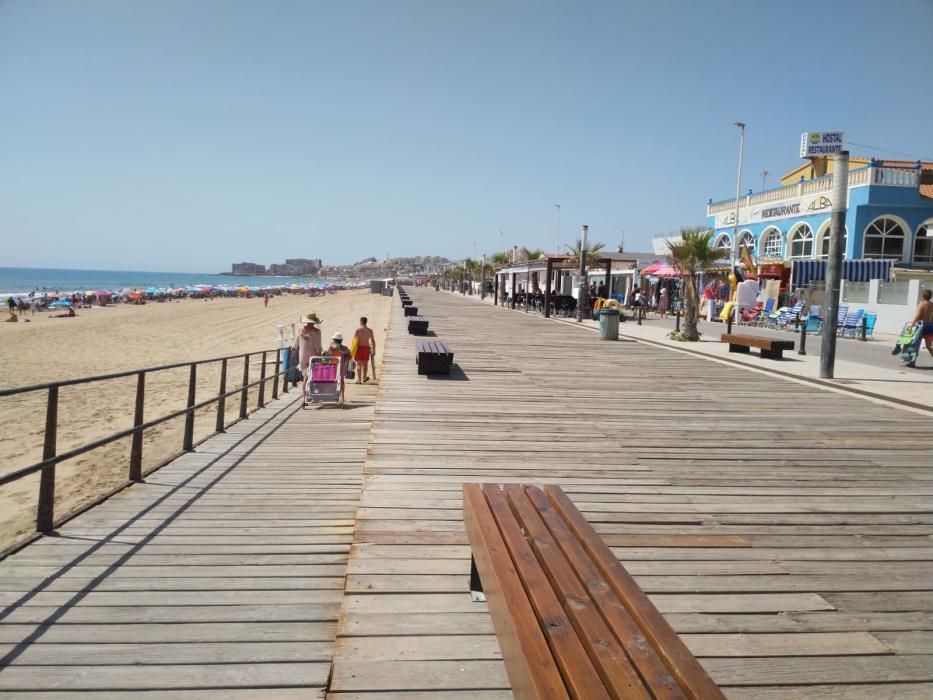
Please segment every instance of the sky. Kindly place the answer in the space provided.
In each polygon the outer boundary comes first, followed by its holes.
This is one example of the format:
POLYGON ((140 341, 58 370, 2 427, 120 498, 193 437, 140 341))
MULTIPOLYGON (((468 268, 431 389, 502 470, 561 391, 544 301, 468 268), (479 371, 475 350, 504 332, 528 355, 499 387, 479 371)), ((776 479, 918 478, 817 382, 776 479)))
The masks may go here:
POLYGON ((518 1, 508 0, 239 1, 235 0, 0 0, 0 266, 217 272, 238 261, 279 262, 288 257, 322 258, 326 264, 345 264, 371 256, 443 255, 451 258, 487 254, 515 245, 552 250, 577 238, 581 224, 589 224, 590 238, 631 251, 648 251, 653 235, 704 223, 706 201, 734 195, 738 157, 738 121, 747 122, 743 189, 760 190, 765 169, 770 185, 798 164, 801 131, 845 130, 851 154, 933 159, 933 0, 786 0, 781 3, 725 0, 518 1))

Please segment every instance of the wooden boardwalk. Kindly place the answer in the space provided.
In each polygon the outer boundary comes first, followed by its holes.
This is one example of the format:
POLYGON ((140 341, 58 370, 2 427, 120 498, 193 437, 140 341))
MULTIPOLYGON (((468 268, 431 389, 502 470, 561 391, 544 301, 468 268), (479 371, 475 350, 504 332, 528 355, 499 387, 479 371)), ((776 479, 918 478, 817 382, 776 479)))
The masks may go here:
POLYGON ((373 408, 299 410, 297 390, 148 477, 145 484, 134 486, 66 524, 57 537, 46 537, 0 563, 0 698, 107 700, 124 697, 253 700, 261 697, 276 700, 323 697, 330 670, 335 632, 373 408))
POLYGON ((411 290, 413 300, 439 337, 452 344, 459 369, 451 379, 431 379, 415 374, 413 338, 407 335, 400 308, 395 307, 349 564, 329 699, 510 698, 504 669, 485 605, 470 603, 468 592, 469 553, 462 524, 461 483, 469 481, 523 481, 561 484, 665 614, 729 697, 742 699, 887 698, 910 700, 933 697, 933 438, 929 418, 854 397, 635 342, 602 343, 589 331, 427 290, 411 290))

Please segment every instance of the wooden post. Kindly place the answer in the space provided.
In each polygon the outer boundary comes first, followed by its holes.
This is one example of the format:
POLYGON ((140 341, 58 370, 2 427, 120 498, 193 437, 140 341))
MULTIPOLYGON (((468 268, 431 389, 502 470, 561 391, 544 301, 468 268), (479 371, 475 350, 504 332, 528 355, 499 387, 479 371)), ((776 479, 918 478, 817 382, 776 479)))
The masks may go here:
POLYGON ((226 397, 223 396, 226 392, 227 359, 222 360, 219 390, 219 400, 218 400, 215 432, 220 433, 225 431, 225 407, 226 397))
POLYGON ((275 372, 272 387, 272 396, 273 400, 278 399, 278 383, 280 378, 281 366, 281 350, 277 350, 276 353, 275 372))
POLYGON ((495 273, 494 278, 494 305, 498 305, 499 301, 499 279, 500 277, 498 273, 495 273))
POLYGON ((193 447, 194 419, 194 410, 191 408, 195 405, 196 389, 197 365, 193 362, 190 366, 189 382, 187 402, 187 408, 184 433, 183 450, 190 451, 193 447))
POLYGON ((134 418, 134 426, 137 430, 133 434, 132 440, 130 461, 129 480, 135 482, 140 482, 143 480, 142 475, 142 463, 143 431, 137 428, 143 424, 144 420, 145 380, 145 372, 140 372, 137 379, 137 383, 134 418))
MULTIPOLYGON (((54 528, 54 498, 56 465, 54 464, 41 468, 40 483, 37 510, 36 530, 40 532, 51 532, 54 528)), ((43 453, 43 461, 55 457, 57 441, 57 414, 59 389, 58 385, 49 386, 43 453)))
POLYGON ((612 260, 608 257, 606 261, 605 274, 605 278, 606 299, 611 298, 612 286, 611 280, 611 276, 612 260))
POLYGON ((524 310, 527 314, 528 310, 528 307, 530 291, 530 278, 531 276, 530 269, 526 269, 526 283, 524 297, 524 310))
POLYGON ((552 283, 553 263, 552 259, 547 257, 546 266, 544 301, 544 318, 550 318, 551 288, 552 283))
POLYGON ((264 350, 262 354, 262 359, 260 371, 260 378, 258 396, 258 408, 264 407, 265 382, 266 380, 266 362, 267 354, 264 350))
POLYGON ((247 417, 247 395, 248 391, 247 386, 249 382, 249 353, 244 358, 243 380, 241 393, 240 408, 240 418, 243 419, 247 417))
POLYGON ((511 295, 510 308, 514 310, 516 307, 517 293, 516 295, 517 280, 517 276, 515 272, 512 272, 511 277, 511 295))

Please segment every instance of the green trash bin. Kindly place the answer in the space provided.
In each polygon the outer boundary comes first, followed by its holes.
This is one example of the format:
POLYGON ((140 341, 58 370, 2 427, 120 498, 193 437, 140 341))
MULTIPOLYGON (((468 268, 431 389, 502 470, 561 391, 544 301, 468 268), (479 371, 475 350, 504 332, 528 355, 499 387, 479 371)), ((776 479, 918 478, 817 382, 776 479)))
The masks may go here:
POLYGON ((616 309, 608 308, 610 309, 603 309, 599 311, 599 335, 601 340, 608 340, 617 341, 619 334, 619 326, 620 312, 616 309))

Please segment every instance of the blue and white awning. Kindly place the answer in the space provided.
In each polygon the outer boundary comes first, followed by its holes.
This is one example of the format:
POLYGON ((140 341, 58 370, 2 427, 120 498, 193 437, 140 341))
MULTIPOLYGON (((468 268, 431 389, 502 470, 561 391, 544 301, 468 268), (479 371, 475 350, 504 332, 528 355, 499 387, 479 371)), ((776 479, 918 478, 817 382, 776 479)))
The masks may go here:
MULTIPOLYGON (((847 281, 854 282, 866 282, 873 279, 890 280, 892 267, 895 261, 889 260, 859 259, 861 260, 844 260, 842 278, 847 281)), ((825 281, 826 269, 826 260, 793 260, 791 282, 793 287, 804 287, 815 281, 825 281)))

